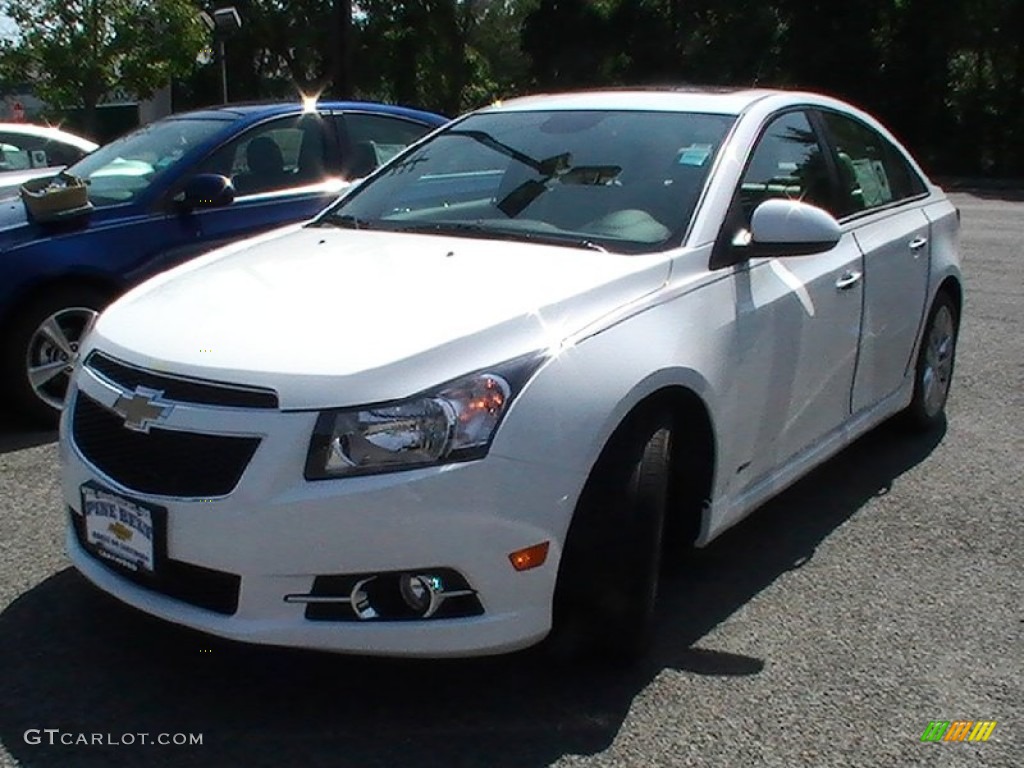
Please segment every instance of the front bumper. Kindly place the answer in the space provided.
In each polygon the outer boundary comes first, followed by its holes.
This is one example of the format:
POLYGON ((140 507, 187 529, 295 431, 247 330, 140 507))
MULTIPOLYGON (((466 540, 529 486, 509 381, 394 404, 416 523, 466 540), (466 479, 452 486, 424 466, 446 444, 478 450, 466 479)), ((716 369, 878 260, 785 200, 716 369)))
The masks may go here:
MULTIPOLYGON (((366 654, 436 657, 496 654, 528 646, 542 639, 550 629, 552 599, 562 542, 572 513, 574 479, 554 467, 490 456, 477 462, 371 476, 312 482, 303 480, 303 465, 316 414, 177 405, 166 426, 218 434, 258 435, 261 442, 233 492, 213 499, 187 499, 141 494, 100 471, 82 455, 71 436, 71 401, 61 424, 62 491, 70 516, 66 548, 76 568, 101 589, 144 612, 215 635, 247 642, 366 654), (75 523, 81 514, 80 486, 90 481, 122 496, 166 509, 166 559, 175 563, 237 577, 237 607, 231 612, 218 612, 132 581, 82 547, 75 523), (447 567, 461 575, 475 592, 483 613, 472 617, 360 621, 313 621, 306 617, 307 606, 284 598, 311 594, 317 576, 424 570, 447 567), (544 566, 521 572, 513 570, 508 554, 547 540, 552 544, 544 566)), ((76 378, 79 386, 102 403, 104 383, 84 371, 76 378)))

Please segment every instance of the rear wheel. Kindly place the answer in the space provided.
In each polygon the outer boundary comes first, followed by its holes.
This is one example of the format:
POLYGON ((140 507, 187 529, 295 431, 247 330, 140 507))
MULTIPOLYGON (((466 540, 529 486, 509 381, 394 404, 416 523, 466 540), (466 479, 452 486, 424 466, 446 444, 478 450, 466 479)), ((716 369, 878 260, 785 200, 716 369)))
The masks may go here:
POLYGON ((940 293, 936 298, 926 324, 915 369, 914 394, 911 402, 905 412, 905 420, 912 427, 924 430, 931 427, 943 418, 953 376, 959 319, 955 304, 948 294, 940 293))
POLYGON ((615 435, 595 467, 578 504, 563 551, 554 601, 554 625, 547 646, 559 658, 593 652, 628 662, 644 653, 651 637, 659 580, 670 472, 671 420, 665 413, 633 420, 615 435))
POLYGON ((96 289, 82 288, 59 288, 21 308, 7 330, 0 352, 8 378, 3 383, 8 392, 11 409, 15 416, 43 427, 52 427, 56 425, 82 341, 92 327, 99 312, 107 303, 109 298, 96 289))

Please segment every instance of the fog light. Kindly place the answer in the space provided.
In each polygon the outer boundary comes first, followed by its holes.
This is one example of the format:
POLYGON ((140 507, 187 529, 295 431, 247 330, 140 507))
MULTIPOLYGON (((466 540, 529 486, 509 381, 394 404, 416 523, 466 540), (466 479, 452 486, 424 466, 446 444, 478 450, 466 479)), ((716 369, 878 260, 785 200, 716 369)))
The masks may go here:
POLYGON ((399 578, 399 590, 405 604, 418 616, 424 618, 430 617, 437 609, 439 602, 438 595, 442 588, 439 578, 430 576, 402 574, 399 578))
POLYGON ((367 589, 367 585, 375 580, 377 576, 373 576, 358 581, 353 588, 350 594, 350 603, 353 610, 360 620, 367 620, 377 618, 378 614, 375 608, 371 605, 367 589))

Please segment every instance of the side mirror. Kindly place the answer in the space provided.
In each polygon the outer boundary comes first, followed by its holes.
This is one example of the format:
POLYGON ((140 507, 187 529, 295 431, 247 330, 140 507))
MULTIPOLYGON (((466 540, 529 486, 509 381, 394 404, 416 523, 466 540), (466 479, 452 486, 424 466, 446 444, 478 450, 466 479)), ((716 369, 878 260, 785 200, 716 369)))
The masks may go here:
POLYGON ((223 207, 231 204, 235 197, 235 190, 232 183, 227 177, 217 174, 197 174, 188 181, 182 191, 175 198, 180 205, 187 209, 223 207))
POLYGON ((828 251, 838 243, 842 235, 841 227, 834 217, 818 207, 802 202, 783 199, 769 199, 758 205, 752 216, 748 243, 752 256, 779 257, 808 255, 828 251))

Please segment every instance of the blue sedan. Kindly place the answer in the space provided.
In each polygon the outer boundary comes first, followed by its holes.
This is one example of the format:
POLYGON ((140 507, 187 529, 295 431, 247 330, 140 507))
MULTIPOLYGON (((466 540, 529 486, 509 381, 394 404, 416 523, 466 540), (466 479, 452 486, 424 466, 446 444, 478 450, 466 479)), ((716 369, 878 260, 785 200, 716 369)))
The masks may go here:
POLYGON ((0 366, 6 404, 17 414, 43 424, 55 424, 80 342, 103 307, 128 288, 157 273, 228 241, 312 217, 333 199, 349 181, 362 177, 410 144, 448 120, 442 116, 406 108, 357 102, 315 104, 234 105, 176 115, 146 126, 94 151, 64 172, 87 183, 88 203, 55 218, 32 215, 16 196, 0 201, 0 366))

